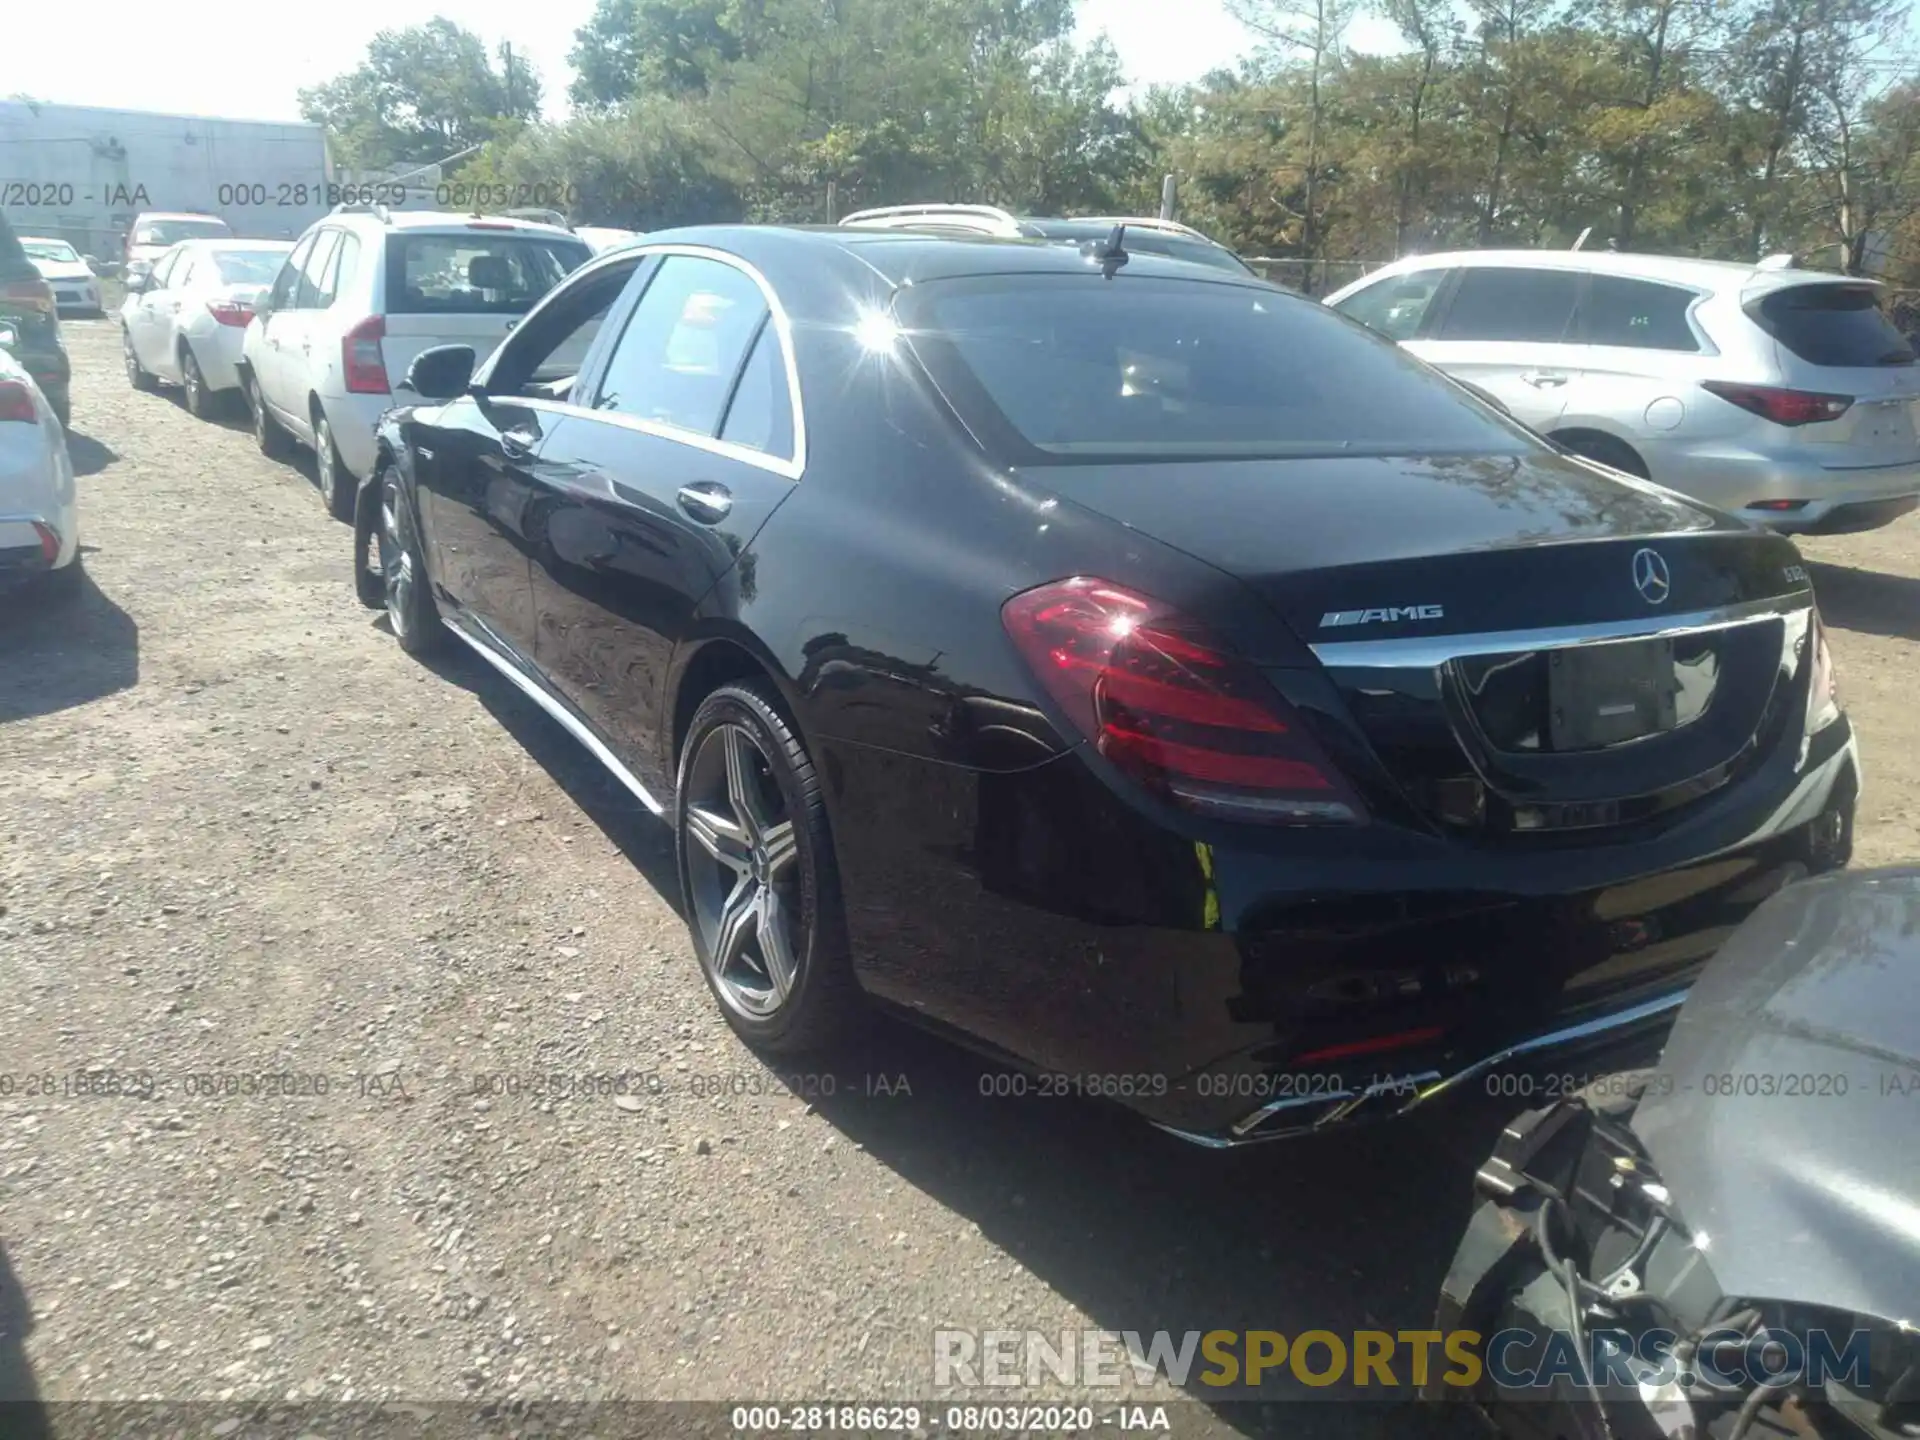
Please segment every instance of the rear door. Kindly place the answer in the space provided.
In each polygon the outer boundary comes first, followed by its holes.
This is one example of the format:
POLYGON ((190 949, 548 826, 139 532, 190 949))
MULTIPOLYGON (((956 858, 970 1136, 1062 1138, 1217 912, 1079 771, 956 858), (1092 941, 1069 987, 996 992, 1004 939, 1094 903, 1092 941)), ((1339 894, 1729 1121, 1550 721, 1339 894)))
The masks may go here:
POLYGON ((274 314, 266 339, 271 356, 271 388, 263 387, 269 402, 289 430, 311 445, 312 429, 308 400, 312 387, 310 365, 314 344, 313 323, 324 293, 326 276, 337 251, 341 232, 335 228, 324 228, 315 235, 313 245, 300 269, 291 306, 274 314))
POLYGON ((1712 373, 1718 359, 1708 353, 1690 319, 1691 308, 1703 298, 1702 293, 1679 285, 1617 275, 1590 274, 1580 307, 1579 336, 1585 341, 1578 368, 1566 388, 1566 404, 1559 421, 1562 426, 1594 428, 1630 439, 1656 479, 1661 479, 1661 436, 1681 427, 1686 411, 1680 397, 1692 397, 1698 382, 1712 373))
POLYGON ((385 260, 383 353, 391 386, 397 386, 417 353, 440 344, 468 344, 483 361, 506 337, 530 309, 592 253, 581 241, 496 222, 477 221, 458 229, 423 231, 395 228, 388 233, 385 260))
POLYGON ((288 384, 281 374, 285 353, 282 337, 293 333, 298 322, 290 316, 296 302, 302 271, 316 241, 318 232, 311 232, 298 241, 278 273, 250 342, 248 356, 263 401, 272 411, 279 409, 276 398, 288 384))
POLYGON ((1833 448, 1832 458, 1822 462, 1831 469, 1867 469, 1920 463, 1920 371, 1913 348, 1880 310, 1881 286, 1868 282, 1816 280, 1778 285, 1743 295, 1743 310, 1772 340, 1781 379, 1786 388, 1849 396, 1855 402, 1835 420, 1794 427, 1794 442, 1833 448))
POLYGON ((1568 390, 1585 359, 1574 330, 1582 276, 1578 270, 1489 265, 1461 267, 1441 305, 1445 308, 1424 334, 1405 343, 1408 350, 1458 378, 1476 385, 1498 398, 1518 421, 1542 433, 1553 428, 1567 406, 1568 390))
POLYGON ((538 477, 544 519, 536 538, 534 583, 540 665, 566 697, 656 785, 668 777, 649 772, 666 739, 665 682, 674 648, 686 635, 697 607, 744 552, 774 509, 789 495, 804 463, 793 357, 769 296, 745 268, 713 254, 668 253, 654 270, 594 382, 591 408, 572 411, 546 441, 538 477))
POLYGON ((168 297, 167 288, 173 275, 180 267, 182 252, 177 248, 162 255, 149 274, 146 285, 135 301, 128 319, 129 336, 142 365, 150 371, 160 374, 162 314, 168 297))

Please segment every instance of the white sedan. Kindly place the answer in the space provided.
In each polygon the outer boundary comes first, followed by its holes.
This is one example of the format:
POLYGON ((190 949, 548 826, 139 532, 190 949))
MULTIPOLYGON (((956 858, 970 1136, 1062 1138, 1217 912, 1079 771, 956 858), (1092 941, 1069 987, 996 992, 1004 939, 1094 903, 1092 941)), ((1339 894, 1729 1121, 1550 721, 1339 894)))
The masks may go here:
POLYGON ((224 394, 240 390, 238 368, 245 332, 260 297, 270 289, 293 247, 292 242, 213 239, 181 242, 163 254, 145 277, 136 278, 121 311, 124 361, 133 388, 151 391, 161 380, 182 386, 188 411, 206 419, 224 394))
POLYGON ((62 427, 35 381, 9 349, 18 332, 0 321, 0 595, 22 584, 65 592, 77 587, 81 578, 75 477, 62 427))
POLYGON ((97 317, 104 314, 101 283, 88 263, 68 242, 51 238, 22 236, 20 244, 40 274, 52 286, 59 314, 82 313, 97 317))

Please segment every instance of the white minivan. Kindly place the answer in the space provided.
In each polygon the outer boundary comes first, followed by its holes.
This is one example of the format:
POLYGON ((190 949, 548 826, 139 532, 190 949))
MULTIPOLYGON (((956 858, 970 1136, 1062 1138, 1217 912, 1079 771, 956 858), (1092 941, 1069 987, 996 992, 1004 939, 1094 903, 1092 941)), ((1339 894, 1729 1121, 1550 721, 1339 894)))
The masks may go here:
POLYGON ((430 212, 388 212, 385 207, 341 207, 302 235, 243 337, 240 375, 260 448, 269 455, 283 454, 291 440, 315 450, 322 499, 333 516, 349 517, 359 481, 373 470, 375 426, 416 354, 440 344, 463 344, 485 357, 560 279, 591 256, 590 246, 563 229, 513 219, 430 212))

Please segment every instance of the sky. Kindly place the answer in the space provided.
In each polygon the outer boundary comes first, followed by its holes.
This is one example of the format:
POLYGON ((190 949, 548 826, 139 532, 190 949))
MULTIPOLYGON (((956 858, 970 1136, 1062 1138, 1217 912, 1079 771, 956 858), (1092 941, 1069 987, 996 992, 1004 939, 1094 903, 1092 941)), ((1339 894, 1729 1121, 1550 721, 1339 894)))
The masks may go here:
MULTIPOLYGON (((73 17, 57 6, 8 1, 7 39, 0 51, 0 98, 24 95, 47 102, 267 120, 298 120, 297 92, 355 67, 377 30, 418 24, 446 12, 493 45, 508 40, 541 74, 550 114, 563 114, 573 33, 593 10, 593 0, 546 0, 534 7, 521 0, 329 0, 314 13, 323 21, 293 25, 291 12, 265 19, 259 0, 182 0, 170 10, 168 24, 140 24, 136 40, 122 27, 103 44, 73 44, 73 17)), ((1079 0, 1081 39, 1105 32, 1113 42, 1134 86, 1185 81, 1236 62, 1248 48, 1248 34, 1224 12, 1220 0, 1079 0)), ((1347 35, 1356 48, 1375 51, 1398 49, 1392 30, 1378 19, 1363 19, 1347 35)))

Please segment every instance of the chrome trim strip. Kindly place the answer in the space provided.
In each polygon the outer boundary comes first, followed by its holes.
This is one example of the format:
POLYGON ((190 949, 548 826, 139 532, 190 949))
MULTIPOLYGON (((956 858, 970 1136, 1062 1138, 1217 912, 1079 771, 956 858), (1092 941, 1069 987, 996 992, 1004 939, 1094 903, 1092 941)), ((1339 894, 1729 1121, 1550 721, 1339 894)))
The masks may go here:
POLYGON ((1638 619, 1463 635, 1419 636, 1313 644, 1309 648, 1322 664, 1331 667, 1433 669, 1461 657, 1580 646, 1626 639, 1654 638, 1722 629, 1765 619, 1783 619, 1812 609, 1813 597, 1810 590, 1803 595, 1774 597, 1713 609, 1673 615, 1651 615, 1638 619))
POLYGON ((1188 1131, 1154 1121, 1156 1127, 1185 1141, 1210 1149, 1226 1149, 1273 1140, 1339 1123, 1372 1099, 1420 1087, 1392 1113, 1400 1116, 1452 1087, 1471 1080, 1504 1061, 1628 1028, 1681 1006, 1689 992, 1686 986, 1631 1006, 1517 1042, 1489 1054, 1448 1076, 1434 1070, 1382 1077, 1361 1088, 1278 1099, 1234 1123, 1225 1135, 1188 1131), (1308 1123, 1264 1134, 1253 1133, 1276 1114, 1313 1105, 1327 1105, 1326 1111, 1308 1123))
POLYGON ((1457 1084, 1472 1079, 1504 1061, 1561 1045, 1595 1037, 1654 1018, 1683 1004, 1690 990, 1687 986, 1627 1008, 1514 1044, 1493 1053, 1416 1094, 1398 1113, 1402 1113, 1457 1084))
POLYGON ((793 456, 781 457, 644 418, 553 401, 513 398, 512 404, 572 416, 591 417, 752 465, 796 481, 804 474, 807 455, 807 433, 791 319, 767 278, 755 265, 736 255, 706 245, 668 243, 655 245, 622 246, 615 253, 623 260, 653 256, 681 255, 712 260, 738 270, 754 281, 764 297, 783 350, 793 422, 793 456))
POLYGON ((664 816, 664 808, 638 780, 587 727, 491 647, 457 623, 449 622, 446 628, 478 654, 539 706, 593 754, 655 816, 664 816))

